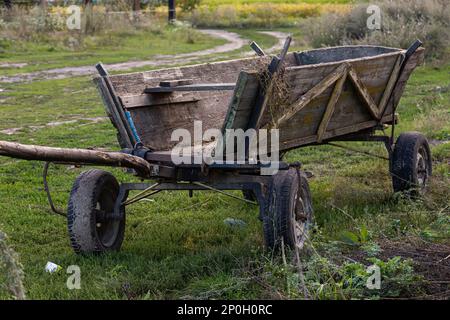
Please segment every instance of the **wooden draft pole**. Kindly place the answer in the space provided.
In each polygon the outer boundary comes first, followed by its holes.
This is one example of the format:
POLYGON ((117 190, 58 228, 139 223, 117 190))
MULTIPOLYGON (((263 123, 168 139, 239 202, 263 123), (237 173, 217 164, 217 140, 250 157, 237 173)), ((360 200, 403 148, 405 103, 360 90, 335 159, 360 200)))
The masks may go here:
POLYGON ((119 152, 105 152, 96 150, 60 148, 32 145, 26 145, 13 142, 0 141, 0 156, 5 156, 27 160, 32 160, 78 164, 100 165, 132 168, 142 177, 149 177, 152 169, 151 165, 145 160, 139 157, 119 152))

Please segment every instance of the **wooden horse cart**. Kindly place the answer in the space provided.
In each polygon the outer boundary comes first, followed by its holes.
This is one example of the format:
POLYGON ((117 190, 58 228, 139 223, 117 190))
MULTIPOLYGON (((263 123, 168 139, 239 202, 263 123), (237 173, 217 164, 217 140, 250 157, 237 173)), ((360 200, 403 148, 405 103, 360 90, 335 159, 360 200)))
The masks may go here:
MULTIPOLYGON (((420 192, 425 186, 431 173, 431 156, 427 140, 419 133, 403 133, 394 142, 394 129, 397 122, 396 109, 408 79, 415 67, 423 61, 424 52, 419 40, 407 50, 374 46, 347 46, 288 53, 289 37, 279 56, 269 57, 253 42, 252 47, 257 53, 256 57, 236 60, 117 75, 109 75, 101 64, 97 65, 99 76, 94 79, 106 107, 106 111, 117 131, 121 152, 112 152, 32 146, 9 142, 0 142, 0 155, 32 160, 46 161, 45 177, 49 162, 117 166, 126 167, 141 179, 140 183, 119 183, 110 173, 96 169, 84 172, 76 179, 70 196, 67 214, 68 227, 72 248, 78 253, 94 253, 120 249, 124 236, 126 207, 163 190, 216 191, 258 205, 267 247, 274 248, 281 242, 294 248, 303 248, 313 213, 307 178, 299 163, 287 163, 282 160, 283 154, 292 149, 310 145, 331 144, 335 141, 371 141, 384 143, 389 155, 389 169, 392 176, 394 191, 420 192), (202 121, 202 130, 216 129, 225 134, 229 130, 257 130, 275 128, 279 130, 278 151, 281 157, 269 163, 249 158, 248 142, 244 142, 244 162, 186 163, 174 163, 171 151, 178 142, 172 139, 172 131, 181 128, 194 135, 196 121, 202 121), (262 175, 262 170, 275 163, 279 171, 272 175, 262 175), (242 198, 227 190, 243 190, 242 198), (388 126, 392 129, 389 135, 383 134, 388 126), (282 95, 279 106, 274 97, 282 95), (130 198, 130 191, 140 191, 130 198)), ((206 148, 223 148, 223 144, 200 140, 189 146, 189 152, 206 148)), ((53 208, 48 187, 44 178, 49 201, 53 208)))

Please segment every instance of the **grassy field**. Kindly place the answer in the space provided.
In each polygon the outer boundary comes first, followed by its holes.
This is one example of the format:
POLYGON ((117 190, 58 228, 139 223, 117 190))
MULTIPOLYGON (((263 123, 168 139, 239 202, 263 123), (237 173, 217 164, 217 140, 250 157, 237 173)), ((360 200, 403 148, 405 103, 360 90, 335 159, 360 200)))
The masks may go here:
POLYGON ((104 34, 62 38, 57 35, 43 39, 32 39, 25 41, 17 41, 0 37, 0 70, 2 74, 7 75, 38 71, 47 69, 93 65, 99 61, 106 63, 114 63, 133 60, 146 60, 158 55, 167 55, 174 52, 184 53, 202 50, 223 44, 225 40, 210 37, 190 28, 178 27, 171 28, 159 28, 109 33, 104 34), (8 64, 23 64, 19 69, 15 66, 8 66, 8 64))
MULTIPOLYGON (((190 199, 187 193, 164 192, 151 201, 141 202, 128 210, 125 240, 121 252, 95 257, 76 256, 70 248, 65 219, 50 212, 42 186, 41 163, 0 158, 0 227, 9 237, 8 243, 19 255, 24 268, 27 297, 33 299, 154 299, 181 298, 301 298, 298 288, 299 280, 295 267, 263 250, 262 227, 257 218, 257 208, 210 192, 196 193, 190 199), (67 290, 65 269, 73 263, 81 267, 81 290, 67 290), (43 270, 48 260, 64 267, 58 274, 48 274, 43 270), (243 220, 247 225, 242 228, 233 228, 222 222, 229 217, 243 220)), ((429 281, 435 281, 430 270, 423 270, 420 261, 407 260, 423 247, 447 253, 450 234, 449 200, 450 164, 450 63, 438 68, 420 67, 410 80, 399 109, 401 121, 397 133, 408 130, 421 130, 432 142, 434 177, 430 192, 425 198, 413 201, 392 194, 390 179, 385 161, 324 146, 291 151, 287 156, 288 161, 302 161, 305 169, 314 172, 314 177, 310 181, 317 225, 304 257, 306 285, 311 298, 334 299, 423 296, 436 293, 429 281), (368 258, 381 266, 383 277, 382 291, 368 292, 364 288, 366 278, 364 265, 370 264, 368 258), (408 248, 411 255, 405 254, 400 248, 408 248)), ((0 139, 55 146, 118 150, 114 128, 104 117, 103 105, 89 78, 79 77, 70 79, 41 81, 27 84, 0 84, 0 139), (12 136, 1 132, 12 128, 18 128, 12 136), (76 121, 58 125, 53 122, 76 121)), ((65 207, 73 181, 85 168, 59 166, 51 169, 50 183, 58 207, 65 207)), ((365 151, 384 152, 380 145, 360 143, 359 147, 365 151)), ((128 182, 133 179, 121 170, 111 170, 120 181, 128 182)), ((106 52, 105 55, 114 62, 122 52, 106 52)), ((259 35, 262 46, 269 46, 275 41, 259 35)), ((10 299, 9 293, 2 289, 0 284, 0 299, 10 299)), ((166 51, 183 50, 176 43, 166 51)), ((439 258, 430 254, 435 263, 439 258)), ((245 35, 253 35, 248 29, 245 35)))
MULTIPOLYGON (((246 28, 257 28, 290 27, 298 25, 300 19, 310 17, 316 17, 325 13, 338 13, 343 14, 349 12, 352 5, 352 1, 338 0, 340 1, 305 1, 291 0, 285 1, 277 0, 273 1, 265 0, 260 1, 256 0, 245 1, 241 0, 215 0, 211 1, 203 1, 193 10, 189 12, 181 10, 178 14, 180 19, 188 21, 195 26, 202 27, 208 27, 229 28, 233 27, 246 28)), ((159 15, 164 14, 166 9, 160 6, 157 10, 159 15)))
POLYGON ((281 4, 285 3, 290 4, 306 3, 317 4, 345 4, 355 2, 351 0, 208 0, 200 3, 206 4, 211 6, 229 4, 233 5, 240 4, 245 4, 266 3, 270 3, 281 4))

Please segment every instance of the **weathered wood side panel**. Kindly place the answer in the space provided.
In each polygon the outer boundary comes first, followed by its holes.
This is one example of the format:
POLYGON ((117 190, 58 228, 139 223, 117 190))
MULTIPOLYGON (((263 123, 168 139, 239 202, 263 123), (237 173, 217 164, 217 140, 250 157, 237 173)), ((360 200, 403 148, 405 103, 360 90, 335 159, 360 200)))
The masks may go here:
POLYGON ((121 148, 128 148, 132 147, 132 144, 125 129, 121 123, 120 117, 117 113, 116 109, 114 105, 114 102, 106 86, 105 80, 101 77, 94 79, 96 85, 104 103, 105 108, 106 112, 112 123, 117 130, 117 137, 119 144, 121 148))
MULTIPOLYGON (((270 57, 253 58, 128 74, 111 76, 110 79, 123 105, 131 114, 139 135, 144 144, 156 150, 169 150, 178 142, 170 140, 173 130, 181 128, 189 130, 193 136, 194 121, 199 120, 203 122, 203 131, 212 128, 245 128, 254 100, 254 95, 258 87, 258 77, 254 71, 269 63, 270 57), (239 75, 246 78, 232 91, 204 91, 143 94, 145 88, 158 86, 163 81, 173 81, 191 78, 194 84, 209 83, 236 83, 239 75)), ((405 51, 382 47, 376 55, 345 61, 354 73, 346 76, 345 81, 339 84, 342 88, 339 97, 333 97, 334 110, 326 112, 335 84, 331 83, 328 88, 313 96, 311 100, 279 127, 282 150, 289 149, 346 134, 373 127, 379 123, 374 116, 374 109, 379 106, 398 57, 405 51), (357 75, 361 86, 367 88, 366 99, 357 92, 354 79, 357 75), (367 95, 373 101, 370 113, 367 106, 367 95), (318 133, 319 126, 325 114, 326 120, 318 133)), ((294 54, 289 54, 286 59, 287 63, 286 74, 290 95, 288 101, 291 105, 345 62, 337 52, 343 48, 314 50, 309 57, 324 59, 325 63, 298 65, 294 54), (327 50, 332 50, 335 57, 326 55, 327 50)), ((400 98, 411 72, 423 59, 423 49, 419 48, 409 60, 394 90, 394 98, 388 101, 381 123, 389 122, 392 118, 392 113, 400 98)), ((348 53, 348 57, 359 57, 366 49, 361 48, 358 52, 348 53)), ((263 118, 262 123, 268 123, 270 119, 268 110, 263 118)))
POLYGON ((223 101, 229 100, 231 94, 227 92, 223 91, 215 94, 215 96, 200 94, 196 96, 197 101, 165 105, 159 105, 150 107, 130 109, 138 134, 145 145, 156 150, 167 150, 172 148, 178 141, 171 141, 172 132, 176 129, 186 129, 190 132, 192 137, 194 132, 194 121, 202 121, 202 130, 204 131, 209 128, 221 128, 226 111, 223 101))
MULTIPOLYGON (((306 107, 296 114, 286 123, 280 126, 280 142, 293 141, 305 137, 315 136, 318 130, 332 92, 334 86, 331 86, 321 94, 311 101, 306 107)), ((343 88, 327 127, 327 132, 323 133, 322 139, 327 138, 327 133, 340 128, 347 127, 370 121, 374 119, 358 95, 354 85, 348 78, 343 84, 343 88)), ((348 61, 363 84, 368 88, 368 92, 375 104, 378 105, 382 96, 395 62, 400 52, 361 60, 348 61)), ((333 72, 342 62, 328 64, 320 64, 289 68, 287 69, 292 101, 303 95, 323 79, 333 72)))
POLYGON ((425 55, 425 48, 419 48, 410 58, 405 66, 398 82, 394 89, 393 98, 388 103, 386 109, 385 114, 392 114, 392 110, 396 108, 404 91, 407 82, 414 69, 419 65, 423 63, 425 55))
POLYGON ((325 63, 341 61, 352 59, 364 58, 371 57, 378 55, 399 51, 399 49, 386 47, 362 45, 357 45, 353 46, 345 46, 329 48, 323 48, 311 50, 295 53, 295 57, 298 65, 308 65, 320 63, 325 63))
POLYGON ((212 128, 221 129, 234 91, 220 91, 190 92, 183 96, 178 92, 163 94, 143 95, 145 88, 158 86, 161 81, 168 81, 182 79, 192 79, 193 83, 236 83, 240 70, 251 70, 268 64, 270 57, 259 57, 213 63, 151 71, 110 76, 115 89, 125 106, 131 106, 129 110, 131 114, 139 136, 144 144, 157 150, 167 150, 173 147, 176 143, 171 141, 172 130, 179 128, 187 129, 193 134, 194 121, 200 119, 203 123, 203 131, 212 128))
POLYGON ((154 95, 144 94, 129 96, 125 96, 120 99, 124 108, 128 109, 148 107, 160 105, 164 105, 168 106, 173 105, 180 103, 195 102, 199 101, 193 92, 175 92, 170 95, 154 95))
POLYGON ((258 91, 259 83, 256 72, 250 73, 251 72, 242 71, 239 76, 235 89, 233 93, 233 97, 229 104, 224 123, 221 131, 225 134, 225 130, 230 129, 246 128, 255 102, 258 91))

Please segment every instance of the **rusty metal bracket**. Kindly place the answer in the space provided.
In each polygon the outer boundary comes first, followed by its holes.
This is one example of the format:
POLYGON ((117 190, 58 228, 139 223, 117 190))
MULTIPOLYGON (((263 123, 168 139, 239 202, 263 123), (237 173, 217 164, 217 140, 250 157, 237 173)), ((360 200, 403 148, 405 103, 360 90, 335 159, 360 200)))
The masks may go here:
POLYGON ((66 217, 66 213, 64 211, 57 208, 56 208, 52 199, 51 193, 49 188, 47 179, 48 175, 48 170, 51 162, 45 162, 43 172, 43 181, 44 189, 47 195, 48 202, 52 211, 56 214, 66 217))

